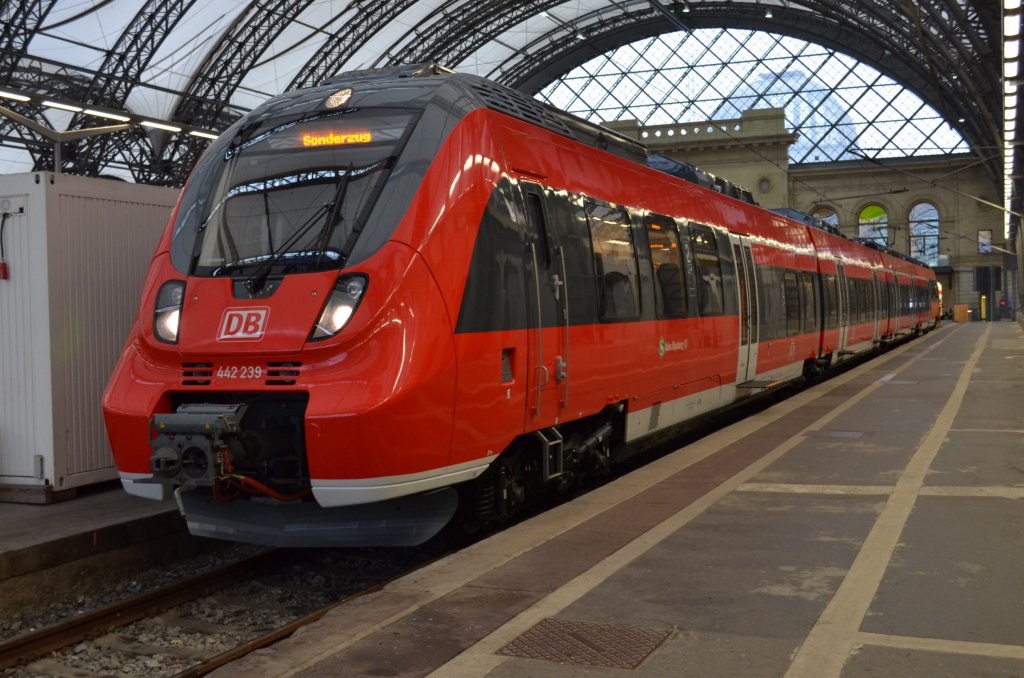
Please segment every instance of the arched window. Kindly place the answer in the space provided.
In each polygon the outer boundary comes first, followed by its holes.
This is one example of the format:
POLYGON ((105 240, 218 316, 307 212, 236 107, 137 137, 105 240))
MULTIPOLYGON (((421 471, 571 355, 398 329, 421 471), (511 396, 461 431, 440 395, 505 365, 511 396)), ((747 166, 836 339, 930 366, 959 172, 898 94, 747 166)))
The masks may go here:
POLYGON ((838 227, 838 214, 832 208, 823 206, 815 209, 811 212, 812 217, 823 221, 831 226, 838 227))
POLYGON ((888 215, 885 209, 878 205, 868 205, 861 210, 858 216, 858 236, 863 239, 873 241, 886 248, 889 243, 889 226, 888 215))
POLYGON ((911 208, 908 219, 910 231, 910 254, 915 258, 931 266, 937 265, 939 249, 939 216, 938 211, 934 204, 927 202, 920 202, 911 208))

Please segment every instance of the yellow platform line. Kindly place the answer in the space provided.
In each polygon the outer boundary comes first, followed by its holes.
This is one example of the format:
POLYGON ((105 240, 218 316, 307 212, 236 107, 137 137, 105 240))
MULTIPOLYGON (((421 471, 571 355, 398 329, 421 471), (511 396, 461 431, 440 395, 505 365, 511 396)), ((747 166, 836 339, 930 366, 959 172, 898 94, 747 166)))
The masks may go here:
POLYGON ((747 492, 810 494, 833 495, 889 495, 893 490, 895 486, 872 486, 838 485, 801 484, 779 483, 761 483, 751 482, 740 486, 736 491, 747 492))
POLYGON ((922 487, 929 468, 937 455, 962 404, 973 372, 984 350, 991 331, 989 326, 978 339, 971 356, 964 366, 952 392, 935 423, 903 471, 895 487, 838 590, 798 650, 786 674, 786 678, 839 678, 855 642, 860 627, 880 584, 922 487))
POLYGON ((921 489, 919 494, 930 496, 957 497, 988 498, 1024 499, 1024 487, 996 486, 967 487, 961 486, 954 487, 949 486, 928 486, 921 489))
POLYGON ((961 654, 1000 658, 1024 660, 1024 646, 974 642, 889 635, 859 632, 854 639, 857 644, 953 654, 961 654))
MULTIPOLYGON (((556 615, 679 530, 727 495, 741 486, 794 448, 808 431, 818 430, 840 416, 884 386, 876 381, 823 416, 705 495, 662 522, 536 603, 441 667, 429 674, 427 678, 475 678, 488 674, 509 659, 496 654, 500 649, 544 619, 556 615)), ((782 403, 784 408, 798 407, 825 394, 812 388, 782 403)), ((896 373, 906 371, 925 355, 948 339, 948 335, 925 346, 923 352, 901 364, 896 373)), ((865 369, 874 369, 902 356, 911 345, 906 345, 867 364, 865 369)), ((861 371, 854 370, 829 381, 830 391, 856 377, 861 371)), ((703 443, 730 429, 724 429, 697 444, 703 443)))

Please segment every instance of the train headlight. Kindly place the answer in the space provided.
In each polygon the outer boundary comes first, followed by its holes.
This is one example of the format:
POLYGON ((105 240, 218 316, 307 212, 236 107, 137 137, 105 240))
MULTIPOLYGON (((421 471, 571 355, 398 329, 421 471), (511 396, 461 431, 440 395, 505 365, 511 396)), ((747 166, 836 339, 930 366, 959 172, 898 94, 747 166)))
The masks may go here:
POLYGON ((347 323, 356 310, 368 284, 368 279, 362 275, 347 274, 339 277, 330 297, 324 307, 310 337, 311 341, 322 340, 336 335, 347 323))
POLYGON ((178 343, 178 334, 182 304, 184 295, 185 283, 181 281, 168 281, 162 285, 157 295, 154 313, 154 334, 158 340, 165 343, 174 344, 178 343))

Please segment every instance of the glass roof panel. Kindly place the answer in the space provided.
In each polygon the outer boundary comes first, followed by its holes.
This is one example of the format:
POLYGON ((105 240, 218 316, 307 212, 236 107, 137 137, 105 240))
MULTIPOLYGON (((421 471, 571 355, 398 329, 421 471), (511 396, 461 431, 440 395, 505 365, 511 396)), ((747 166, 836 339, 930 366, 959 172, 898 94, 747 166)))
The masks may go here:
MULTIPOLYGON (((827 146, 844 158, 851 148, 917 149, 918 154, 968 150, 958 133, 921 100, 852 58, 820 45, 763 31, 708 28, 643 39, 600 56, 545 89, 541 96, 586 117, 636 118, 652 123, 699 120, 707 114, 731 119, 750 106, 786 106, 788 118, 818 135, 800 144, 818 154, 827 146), (891 103, 894 109, 912 120, 906 140, 888 138, 896 132, 869 124, 880 113, 887 122, 901 122, 885 107, 891 103), (853 137, 871 130, 885 138, 868 144, 853 137), (589 89, 597 75, 608 77, 597 90, 589 89), (623 70, 636 72, 634 79, 617 78, 623 70)), ((441 26, 462 11, 503 14, 473 0, 426 0, 422 2, 362 3, 349 0, 298 0, 290 6, 297 14, 287 16, 288 3, 223 0, 219 2, 185 2, 186 10, 142 65, 143 69, 124 106, 133 113, 164 119, 173 116, 181 96, 221 38, 253 16, 265 12, 282 12, 281 19, 253 63, 244 62, 245 76, 225 97, 237 113, 287 89, 295 75, 335 35, 370 15, 370 5, 387 8, 386 21, 368 28, 360 41, 347 47, 337 71, 384 65, 403 50, 429 45, 427 28, 441 26)), ((71 0, 55 3, 28 47, 28 55, 84 69, 98 69, 142 10, 155 15, 178 5, 150 0, 71 0)), ((565 0, 543 4, 547 11, 507 13, 515 20, 492 35, 479 30, 462 63, 447 63, 458 70, 496 77, 516 56, 544 52, 551 31, 577 31, 582 37, 607 14, 608 0, 565 0)), ((60 130, 71 117, 51 115, 51 123, 60 130)), ((0 143, 0 172, 7 168, 0 143)), ((798 4, 789 9, 816 15, 798 4)))
MULTIPOLYGON (((790 148, 790 162, 832 161, 870 156, 887 157, 969 151, 966 143, 935 111, 914 94, 864 63, 825 47, 765 32, 730 29, 698 29, 689 33, 679 32, 640 41, 648 54, 668 52, 673 69, 651 74, 650 58, 633 68, 635 80, 643 91, 626 110, 605 108, 597 112, 593 104, 604 99, 594 88, 594 79, 579 76, 588 69, 586 64, 543 89, 536 98, 556 104, 550 93, 559 92, 559 103, 564 100, 563 84, 587 93, 572 103, 572 113, 595 121, 634 118, 643 124, 736 118, 749 107, 784 107, 788 124, 802 136, 790 148)), ((625 47, 590 61, 600 63, 604 74, 614 63, 627 73, 631 66, 617 57, 625 47)))

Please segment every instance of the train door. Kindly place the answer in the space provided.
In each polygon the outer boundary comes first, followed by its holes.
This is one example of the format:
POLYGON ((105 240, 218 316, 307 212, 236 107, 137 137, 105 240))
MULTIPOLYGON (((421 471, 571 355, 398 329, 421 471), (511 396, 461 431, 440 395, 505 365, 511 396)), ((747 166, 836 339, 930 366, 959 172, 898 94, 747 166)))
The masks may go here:
POLYGON ((740 384, 753 380, 756 372, 758 343, 757 335, 758 331, 757 312, 758 305, 756 279, 754 272, 751 246, 749 237, 734 234, 730 234, 735 262, 739 303, 739 344, 736 382, 740 384))
POLYGON ((837 355, 842 355, 846 349, 847 345, 848 324, 850 319, 849 312, 849 302, 847 286, 847 280, 845 272, 845 266, 840 262, 836 261, 837 273, 837 291, 839 334, 838 342, 837 355))
POLYGON ((561 244, 562 229, 559 220, 552 218, 552 210, 542 186, 532 181, 520 180, 519 184, 526 216, 527 234, 526 251, 528 301, 528 371, 527 429, 549 426, 557 422, 561 410, 568 405, 570 344, 567 279, 564 249, 561 244))

